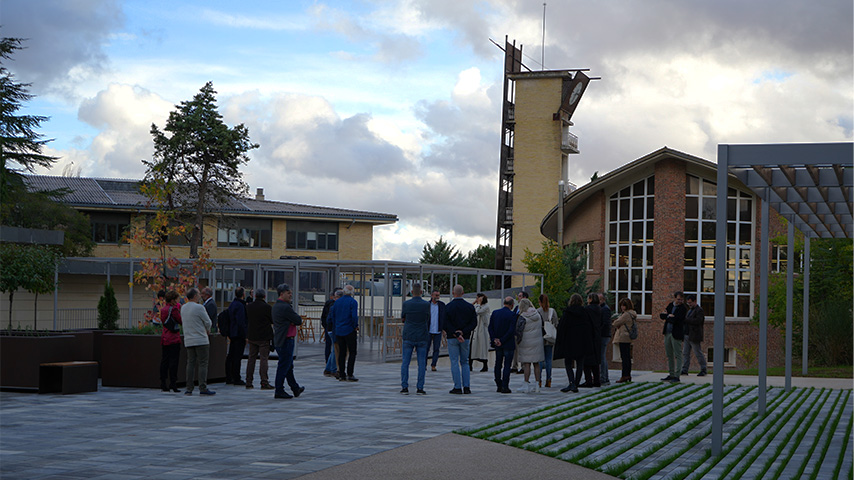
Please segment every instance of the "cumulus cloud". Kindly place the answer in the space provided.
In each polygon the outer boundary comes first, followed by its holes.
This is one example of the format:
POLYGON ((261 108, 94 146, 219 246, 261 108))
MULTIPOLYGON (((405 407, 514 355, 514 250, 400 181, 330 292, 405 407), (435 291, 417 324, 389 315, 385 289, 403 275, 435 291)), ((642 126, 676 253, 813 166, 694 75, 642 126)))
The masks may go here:
POLYGON ((70 2, 63 0, 4 0, 0 5, 4 37, 26 38, 25 49, 16 53, 9 67, 21 81, 33 84, 32 89, 33 93, 56 92, 69 96, 73 95, 73 86, 107 68, 109 61, 102 47, 110 35, 124 23, 124 14, 116 0, 81 0, 70 2))

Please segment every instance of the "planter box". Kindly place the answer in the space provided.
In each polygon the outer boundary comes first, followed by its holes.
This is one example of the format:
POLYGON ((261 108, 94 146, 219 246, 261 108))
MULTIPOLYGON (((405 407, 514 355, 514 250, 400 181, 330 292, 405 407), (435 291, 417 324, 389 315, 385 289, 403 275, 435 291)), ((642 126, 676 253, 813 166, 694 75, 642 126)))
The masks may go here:
POLYGON ((85 360, 92 360, 91 345, 92 335, 81 335, 63 334, 58 335, 35 337, 37 336, 6 335, 0 336, 0 388, 31 389, 37 390, 39 386, 39 366, 43 363, 48 363, 85 360), (87 340, 89 349, 87 355, 87 340))
MULTIPOLYGON (((101 368, 102 386, 149 388, 160 388, 159 370, 162 354, 160 335, 106 334, 101 336, 101 368)), ((208 374, 208 383, 222 382, 225 378, 225 359, 227 352, 226 338, 218 335, 210 335, 210 354, 208 374)), ((185 386, 187 363, 186 350, 182 345, 179 357, 178 374, 178 386, 185 386)))

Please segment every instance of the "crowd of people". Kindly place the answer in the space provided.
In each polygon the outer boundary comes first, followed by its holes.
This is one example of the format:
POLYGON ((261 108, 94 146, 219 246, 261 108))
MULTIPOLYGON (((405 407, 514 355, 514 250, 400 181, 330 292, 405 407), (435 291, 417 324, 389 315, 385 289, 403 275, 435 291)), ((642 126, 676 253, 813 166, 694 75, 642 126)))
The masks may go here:
MULTIPOLYGON (((488 372, 489 351, 494 350, 493 374, 497 393, 510 393, 510 374, 522 373, 525 393, 535 393, 552 386, 553 361, 563 360, 568 384, 559 390, 566 393, 610 384, 606 351, 608 343, 619 349, 622 365, 619 383, 631 382, 632 344, 637 337, 637 314, 630 298, 620 298, 617 313, 613 315, 603 293, 588 293, 586 303, 580 294, 573 294, 560 315, 550 305, 548 295, 539 295, 537 308, 524 291, 503 299, 502 308, 491 311, 486 295, 479 292, 473 302, 465 301, 462 285, 453 286, 451 302, 442 302, 438 291, 431 292, 429 301, 422 298, 422 287, 416 283, 411 290, 412 297, 401 305, 402 331, 401 394, 409 394, 409 372, 413 353, 417 363, 416 394, 425 395, 426 362, 431 358, 431 370, 436 372, 441 342, 446 341, 453 387, 449 394, 471 394, 470 376, 476 361, 482 364, 481 372, 488 372)), ((157 315, 162 326, 161 390, 177 393, 177 372, 182 335, 188 358, 185 395, 193 395, 197 367, 200 395, 216 394, 206 386, 210 344, 208 333, 217 328, 230 340, 225 363, 225 383, 254 389, 255 367, 259 363, 260 390, 274 390, 274 399, 288 399, 300 396, 306 389, 295 380, 293 358, 296 338, 303 319, 292 307, 293 292, 287 283, 276 287, 278 298, 271 306, 266 300, 266 289, 248 290, 238 287, 228 308, 218 315, 210 288, 191 289, 185 293, 186 301, 179 305, 177 292, 160 292, 157 315), (268 378, 269 355, 274 349, 279 359, 273 385, 268 378), (244 381, 241 377, 242 357, 248 343, 249 350, 244 381)), ((358 306, 353 285, 335 288, 323 308, 320 320, 326 345, 324 375, 345 382, 357 382, 354 372, 359 330, 358 306)), ((681 374, 687 376, 692 352, 700 365, 699 376, 706 375, 707 364, 702 352, 704 314, 693 296, 677 292, 661 314, 668 374, 662 381, 677 383, 681 374)))

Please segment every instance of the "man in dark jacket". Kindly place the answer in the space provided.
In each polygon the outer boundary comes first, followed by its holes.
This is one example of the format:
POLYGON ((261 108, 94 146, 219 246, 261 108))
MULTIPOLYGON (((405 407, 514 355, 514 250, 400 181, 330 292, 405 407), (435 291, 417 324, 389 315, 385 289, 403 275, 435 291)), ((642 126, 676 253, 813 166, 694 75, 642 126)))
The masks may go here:
POLYGON ((685 295, 685 300, 688 310, 684 322, 687 330, 686 337, 683 341, 683 348, 682 352, 683 362, 681 374, 687 376, 690 368, 691 352, 693 351, 700 366, 700 371, 697 376, 705 376, 707 373, 707 364, 700 344, 703 340, 704 336, 704 312, 700 306, 696 303, 696 295, 692 294, 685 295))
POLYGON ((359 380, 354 376, 355 359, 357 354, 357 341, 359 330, 358 302, 354 299, 355 289, 352 285, 345 285, 343 289, 343 296, 334 302, 330 310, 330 314, 334 321, 334 334, 338 348, 337 354, 338 368, 338 381, 346 381, 355 382, 359 380))
POLYGON ((246 344, 247 326, 247 320, 244 296, 245 292, 243 287, 238 287, 235 291, 235 297, 229 306, 230 330, 228 334, 229 342, 229 347, 226 359, 225 371, 226 379, 225 384, 245 385, 245 383, 240 377, 240 370, 242 359, 246 344))
POLYGON ((668 304, 664 313, 660 313, 660 318, 665 321, 662 332, 665 338, 665 351, 668 362, 668 376, 661 379, 662 381, 674 383, 678 383, 682 367, 682 353, 684 333, 684 322, 687 310, 684 304, 684 299, 683 292, 679 291, 674 293, 674 301, 668 304))
POLYGON ((436 372, 436 368, 443 335, 443 325, 445 314, 445 303, 440 300, 440 293, 437 289, 431 293, 430 308, 430 323, 429 328, 430 338, 428 344, 428 357, 431 356, 430 350, 432 349, 431 370, 436 372))
POLYGON ((589 346, 585 353, 584 362, 584 370, 585 382, 577 387, 582 388, 601 387, 600 370, 600 366, 602 359, 602 313, 599 304, 599 297, 597 293, 590 293, 588 296, 588 303, 585 307, 593 336, 585 340, 589 346))
POLYGON ((417 370, 416 393, 420 395, 427 394, 424 390, 427 359, 427 348, 429 336, 429 303, 421 298, 422 290, 421 285, 416 283, 411 290, 412 298, 402 303, 401 316, 404 323, 402 334, 401 394, 408 395, 409 367, 411 360, 413 349, 416 353, 417 361, 417 370))
POLYGON ((450 366, 454 387, 449 393, 454 394, 470 394, 470 373, 468 369, 468 364, 471 334, 477 325, 477 316, 474 306, 462 298, 464 292, 462 285, 455 285, 452 292, 453 300, 446 305, 445 312, 444 330, 447 338, 450 366))
POLYGON ((495 350, 495 356, 494 379, 499 393, 511 393, 509 387, 510 371, 515 349, 515 335, 517 314, 513 312, 514 300, 509 296, 503 300, 503 308, 495 310, 491 315, 488 330, 492 346, 495 350))
POLYGON ((247 332, 247 339, 249 350, 246 374, 246 389, 253 389, 253 381, 256 359, 260 356, 260 376, 261 382, 260 387, 263 391, 275 388, 269 383, 268 372, 268 361, 271 342, 273 338, 272 321, 272 308, 266 301, 266 290, 260 288, 255 291, 254 301, 246 305, 246 310, 248 327, 247 332))
POLYGON ((611 341, 612 319, 611 321, 612 312, 607 303, 604 293, 599 293, 598 295, 601 314, 601 353, 600 376, 600 381, 601 385, 609 385, 609 363, 607 359, 607 344, 611 341))
POLYGON ((216 333, 216 328, 218 312, 216 303, 213 297, 213 293, 211 288, 206 287, 201 290, 201 294, 202 304, 207 312, 210 319, 212 323, 212 332, 216 333))
POLYGON ((290 286, 284 283, 277 286, 278 298, 273 307, 271 312, 274 328, 274 344, 278 357, 278 362, 275 380, 275 389, 274 398, 281 399, 289 399, 295 397, 299 397, 305 388, 300 386, 295 379, 293 371, 293 357, 296 332, 290 329, 291 325, 298 326, 302 323, 302 318, 296 313, 291 305, 292 293, 290 286), (293 396, 284 391, 284 383, 286 379, 293 392, 293 396))
POLYGON ((330 314, 332 306, 335 302, 342 294, 342 288, 336 287, 324 305, 321 315, 321 321, 325 343, 325 354, 326 364, 323 374, 330 377, 337 376, 338 371, 337 366, 338 347, 334 333, 334 318, 330 314))

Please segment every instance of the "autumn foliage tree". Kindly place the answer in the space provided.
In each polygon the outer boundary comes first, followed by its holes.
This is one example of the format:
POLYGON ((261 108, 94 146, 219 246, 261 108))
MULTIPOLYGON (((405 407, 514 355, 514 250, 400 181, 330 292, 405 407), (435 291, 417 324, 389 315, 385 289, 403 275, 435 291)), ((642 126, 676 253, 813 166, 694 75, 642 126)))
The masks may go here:
MULTIPOLYGON (((183 236, 186 230, 185 226, 176 221, 177 212, 169 207, 168 199, 175 189, 174 183, 160 178, 154 178, 149 182, 141 185, 139 191, 149 199, 148 207, 154 208, 154 214, 145 222, 134 223, 127 232, 125 239, 132 247, 139 248, 153 255, 140 261, 140 269, 134 272, 133 281, 154 292, 162 290, 175 290, 181 297, 192 287, 196 285, 201 274, 212 269, 213 265, 209 252, 210 240, 200 247, 196 256, 188 262, 183 262, 177 258, 168 242, 169 237, 183 236)), ((146 314, 146 321, 150 322, 154 315, 153 311, 146 314)))

